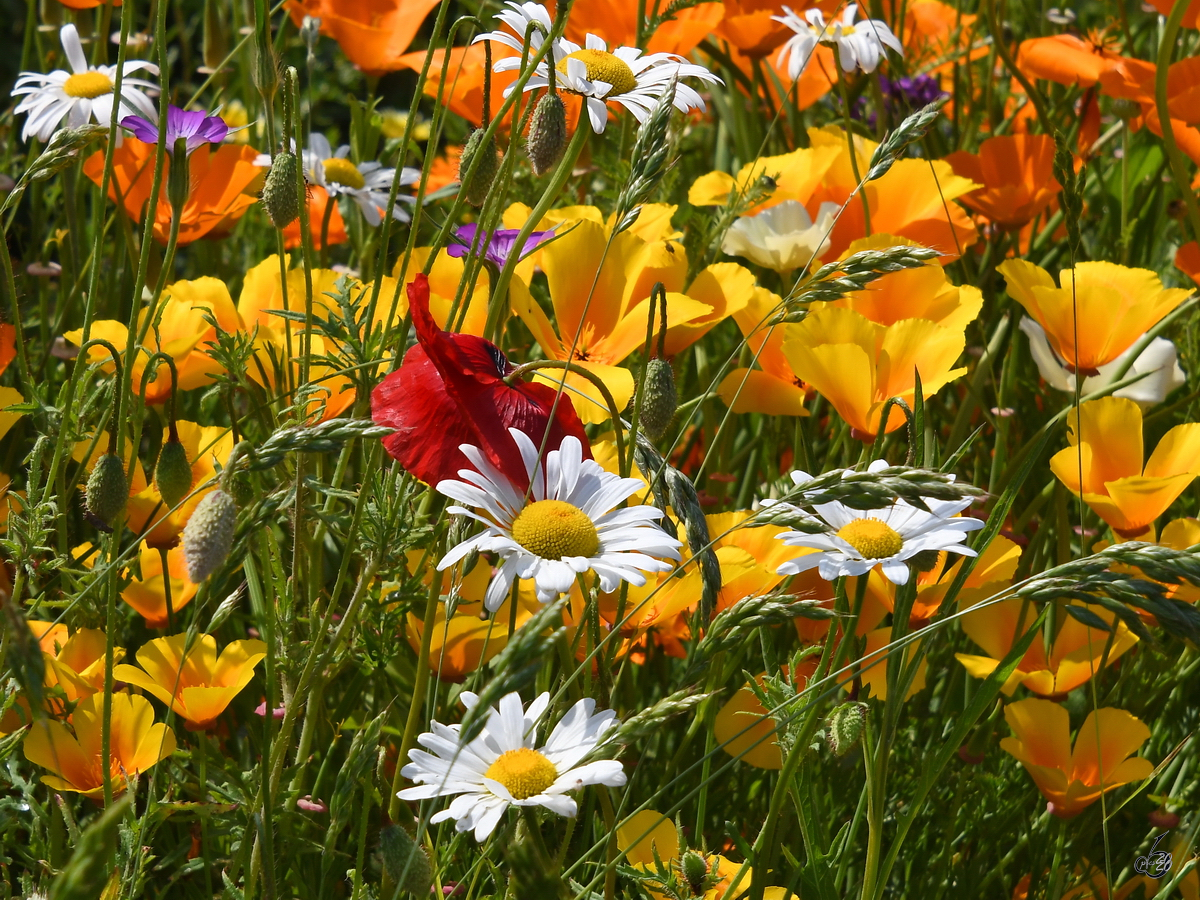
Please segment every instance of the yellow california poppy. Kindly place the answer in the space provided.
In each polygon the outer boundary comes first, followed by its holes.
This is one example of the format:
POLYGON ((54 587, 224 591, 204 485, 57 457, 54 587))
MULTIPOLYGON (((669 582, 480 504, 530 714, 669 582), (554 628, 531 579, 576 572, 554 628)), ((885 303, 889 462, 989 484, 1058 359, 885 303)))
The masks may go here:
POLYGON ((1108 397, 1084 403, 1068 417, 1070 447, 1057 453, 1050 461, 1051 470, 1073 493, 1082 495, 1085 502, 1120 536, 1128 539, 1145 534, 1200 472, 1200 422, 1177 425, 1165 434, 1143 466, 1142 411, 1134 401, 1125 398, 1108 397))

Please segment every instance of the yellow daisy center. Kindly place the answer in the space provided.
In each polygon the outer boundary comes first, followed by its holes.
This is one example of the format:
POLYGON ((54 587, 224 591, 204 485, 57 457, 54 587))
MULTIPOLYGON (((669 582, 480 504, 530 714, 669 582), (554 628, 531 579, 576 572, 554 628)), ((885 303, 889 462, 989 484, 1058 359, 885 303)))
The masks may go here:
POLYGON ((113 84, 111 80, 101 72, 95 70, 71 75, 63 84, 63 90, 69 97, 92 99, 112 92, 113 84))
POLYGON ((627 63, 611 53, 596 49, 581 49, 570 54, 558 64, 557 69, 565 74, 567 70, 567 59, 579 59, 586 65, 588 81, 598 81, 613 85, 608 97, 630 92, 637 87, 636 77, 627 63))
POLYGON ((326 181, 343 185, 352 189, 362 189, 365 184, 365 179, 355 165, 347 159, 341 158, 331 158, 323 161, 324 172, 326 181))
POLYGON ((541 500, 526 506, 512 523, 512 538, 528 551, 544 559, 560 560, 565 557, 592 557, 599 548, 600 542, 595 525, 584 512, 572 504, 559 500, 541 500))
POLYGON ((900 552, 903 546, 903 540, 899 533, 881 520, 870 518, 860 518, 849 523, 838 531, 837 535, 851 545, 865 559, 884 559, 895 555, 900 552))
POLYGON ((523 800, 541 793, 554 784, 558 774, 556 768, 542 753, 529 748, 522 748, 502 753, 488 769, 485 776, 502 784, 515 800, 523 800))

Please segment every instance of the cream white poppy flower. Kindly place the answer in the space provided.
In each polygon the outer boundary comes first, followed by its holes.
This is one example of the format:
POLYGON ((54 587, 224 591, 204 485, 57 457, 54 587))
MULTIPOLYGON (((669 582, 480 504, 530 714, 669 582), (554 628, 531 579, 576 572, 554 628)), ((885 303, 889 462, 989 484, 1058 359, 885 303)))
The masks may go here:
MULTIPOLYGON (((605 734, 617 723, 612 710, 594 714, 595 701, 589 697, 579 701, 568 711, 539 748, 536 737, 537 726, 548 708, 550 695, 544 692, 525 709, 518 693, 510 693, 488 710, 485 728, 475 740, 465 743, 460 736, 460 726, 431 722, 432 731, 418 736, 418 743, 427 750, 412 749, 401 774, 419 785, 397 793, 403 800, 423 800, 443 796, 458 795, 448 808, 431 816, 432 824, 454 818, 458 832, 473 831, 477 841, 483 842, 493 831, 509 806, 541 806, 567 818, 577 815, 577 803, 566 794, 587 785, 623 786, 627 780, 619 760, 601 760, 579 764, 603 742, 605 734)), ((460 696, 470 710, 478 703, 477 695, 464 691, 460 696)))
POLYGON ((483 532, 451 549, 438 564, 439 570, 449 568, 473 550, 498 554, 502 561, 486 591, 484 607, 493 612, 505 601, 514 579, 534 579, 538 599, 545 603, 570 590, 578 574, 594 572, 604 592, 614 591, 622 580, 638 586, 646 584, 645 572, 665 572, 673 567, 661 558, 679 561, 681 543, 653 523, 663 514, 654 506, 638 505, 619 509, 619 504, 645 487, 642 481, 610 474, 593 460, 582 460, 582 445, 571 435, 539 465, 537 446, 519 429, 508 429, 522 455, 530 481, 529 497, 492 466, 476 446, 459 445, 475 469, 458 470, 462 480, 447 479, 436 484, 437 491, 471 508, 452 506, 447 511, 476 519, 486 526, 483 532))
MULTIPOLYGON (((1145 409, 1159 403, 1172 392, 1186 383, 1186 375, 1179 364, 1176 346, 1166 338, 1156 337, 1146 346, 1129 367, 1124 377, 1146 375, 1141 380, 1113 392, 1114 396, 1133 400, 1145 409)), ((1046 383, 1057 390, 1074 393, 1076 386, 1075 375, 1051 348, 1042 327, 1030 317, 1023 317, 1019 327, 1028 336, 1030 352, 1039 371, 1046 383)), ((1133 350, 1132 346, 1107 364, 1097 367, 1098 374, 1084 378, 1081 389, 1084 394, 1099 390, 1116 380, 1116 375, 1126 364, 1133 350)))
MULTIPOLYGON (((27 113, 27 117, 21 139, 27 142, 32 136, 46 142, 65 120, 68 128, 79 128, 93 119, 100 125, 110 125, 113 117, 116 66, 89 66, 76 28, 72 23, 60 29, 60 41, 72 71, 54 70, 48 74, 21 72, 12 91, 12 96, 23 98, 14 111, 15 114, 27 113)), ((127 76, 142 69, 157 76, 159 69, 155 64, 139 60, 127 60, 123 65, 122 92, 117 121, 135 113, 157 121, 157 109, 144 91, 157 87, 152 82, 127 76)))
MULTIPOLYGON (((598 36, 588 33, 583 47, 564 38, 557 39, 551 51, 556 72, 556 88, 583 97, 594 133, 603 133, 607 123, 609 101, 626 108, 640 124, 645 121, 672 83, 676 82, 673 105, 682 112, 706 108, 701 95, 681 79, 695 78, 708 83, 724 83, 703 66, 687 62, 683 57, 668 53, 643 54, 638 48, 622 46, 610 51, 606 42, 598 36)), ((551 29, 550 15, 543 5, 530 2, 519 4, 511 0, 497 16, 513 33, 499 30, 480 35, 472 42, 495 41, 521 53, 525 47, 526 34, 533 25, 529 38, 529 55, 537 52, 551 29)), ((548 62, 542 61, 526 84, 525 91, 548 87, 548 62)), ((496 72, 520 70, 521 56, 512 56, 498 61, 493 68, 496 72)))
POLYGON ((828 250, 830 234, 839 208, 838 204, 827 202, 820 204, 815 223, 803 204, 794 200, 788 200, 756 214, 738 218, 729 229, 722 243, 722 251, 727 254, 744 257, 755 263, 779 272, 785 272, 808 266, 828 250))
POLYGON ((786 6, 782 7, 786 15, 771 17, 792 30, 794 34, 781 48, 777 61, 780 66, 786 62, 788 77, 796 81, 807 66, 818 43, 830 44, 836 48, 840 66, 847 73, 857 68, 868 73, 873 72, 883 58, 885 45, 903 56, 903 46, 883 20, 868 19, 855 23, 859 4, 848 4, 840 18, 827 23, 821 10, 816 8, 806 11, 802 17, 786 6))
MULTIPOLYGON (((910 574, 907 561, 926 551, 945 551, 967 556, 978 555, 963 543, 967 533, 982 528, 985 523, 978 519, 957 515, 972 503, 970 499, 947 501, 923 498, 930 511, 921 510, 902 500, 882 509, 856 510, 837 501, 813 506, 819 517, 814 524, 823 524, 827 530, 816 534, 787 530, 778 536, 786 545, 817 550, 780 564, 778 574, 790 575, 816 568, 823 579, 832 580, 840 576, 860 576, 879 566, 883 575, 896 584, 906 584, 910 574)), ((792 472, 793 483, 800 485, 813 478, 805 472, 792 472)), ((870 471, 887 467, 886 461, 879 460, 872 464, 870 471)))

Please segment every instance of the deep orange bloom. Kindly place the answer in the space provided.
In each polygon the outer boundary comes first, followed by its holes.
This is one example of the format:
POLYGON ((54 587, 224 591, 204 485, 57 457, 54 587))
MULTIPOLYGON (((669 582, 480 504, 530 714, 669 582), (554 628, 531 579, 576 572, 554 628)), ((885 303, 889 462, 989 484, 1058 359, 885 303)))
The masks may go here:
POLYGON ((1140 757, 1129 758, 1150 736, 1150 729, 1136 717, 1126 711, 1105 707, 1089 713, 1078 732, 1072 749, 1068 711, 1059 704, 1039 699, 1027 699, 1005 707, 1005 717, 1015 736, 1001 739, 1001 747, 1023 764, 1050 805, 1050 811, 1060 818, 1071 818, 1100 798, 1101 794, 1127 783, 1148 778, 1155 768, 1150 761, 1140 757))
POLYGON ((960 151, 951 154, 945 158, 957 174, 985 186, 960 197, 960 202, 1006 228, 1019 228, 1046 210, 1061 189, 1053 175, 1054 139, 1046 135, 1017 134, 993 137, 982 142, 978 155, 960 151))
MULTIPOLYGON (((178 241, 182 245, 206 237, 218 237, 227 234, 250 206, 257 202, 255 186, 266 170, 253 164, 258 152, 246 145, 224 144, 214 149, 205 144, 191 154, 189 161, 191 191, 182 213, 178 241)), ((108 197, 116 202, 120 198, 128 215, 140 223, 152 190, 155 146, 127 136, 119 147, 114 150, 114 168, 108 197)), ((162 183, 153 230, 155 238, 163 244, 167 241, 172 215, 166 188, 171 159, 165 158, 162 183)), ((105 153, 100 149, 87 158, 83 167, 84 174, 98 185, 102 184, 105 153)))
POLYGON ((406 67, 403 57, 428 13, 438 5, 438 0, 290 0, 284 5, 298 28, 306 15, 319 18, 321 33, 333 38, 352 62, 367 74, 376 75, 406 67))
MULTIPOLYGON (((78 793, 97 798, 103 793, 102 726, 104 693, 99 692, 81 699, 72 716, 73 733, 62 723, 50 720, 36 721, 25 739, 23 747, 26 759, 56 774, 43 776, 41 780, 53 790, 78 793)), ((127 778, 143 772, 174 752, 176 745, 174 733, 163 723, 155 724, 153 710, 148 700, 123 691, 112 695, 111 738, 108 768, 114 793, 124 792, 127 778)))
POLYGON ((90 9, 109 4, 119 8, 122 4, 122 0, 58 0, 62 5, 77 10, 90 9))
MULTIPOLYGON (((312 243, 315 250, 322 250, 326 245, 334 246, 347 243, 348 237, 338 203, 334 200, 325 242, 321 240, 322 226, 327 205, 330 201, 326 189, 318 185, 310 185, 307 199, 308 213, 312 243)), ((301 246, 302 232, 298 218, 283 228, 286 249, 293 249, 301 246)))
MULTIPOLYGON (((1184 14, 1182 23, 1183 27, 1196 28, 1200 19, 1200 0, 1193 0, 1184 14)), ((1155 8, 1159 13, 1165 16, 1170 14, 1174 5, 1174 0, 1148 0, 1149 4, 1155 8)))
POLYGON ((1033 38, 1022 42, 1019 48, 1016 62, 1019 69, 1031 78, 1051 80, 1061 84, 1088 87, 1096 84, 1107 70, 1116 62, 1125 58, 1108 48, 1102 36, 1092 35, 1086 41, 1068 33, 1045 37, 1033 38))
POLYGON ((935 0, 885 0, 884 7, 888 22, 898 23, 902 9, 903 29, 897 32, 904 46, 906 63, 910 71, 928 71, 932 74, 943 74, 951 72, 956 62, 977 59, 987 55, 989 49, 982 43, 972 51, 971 46, 976 30, 977 16, 962 12, 951 5, 935 0))
MULTIPOLYGON (((1200 160, 1200 130, 1192 126, 1200 122, 1200 58, 1191 57, 1169 66, 1167 82, 1167 109, 1176 143, 1193 161, 1200 160)), ((1103 91, 1110 96, 1135 101, 1141 108, 1141 114, 1131 119, 1129 124, 1132 131, 1137 131, 1143 125, 1160 138, 1163 132, 1156 105, 1156 66, 1151 63, 1133 59, 1123 59, 1102 74, 1100 83, 1103 91)))
MULTIPOLYGON (((636 30, 639 5, 637 0, 576 0, 571 5, 564 37, 583 46, 588 33, 604 38, 611 50, 614 45, 634 46, 637 38, 636 30)), ((676 12, 670 21, 662 23, 646 41, 647 53, 664 52, 687 55, 705 38, 709 36, 725 14, 723 4, 708 2, 676 12)), ((554 3, 546 3, 548 8, 554 15, 554 3)), ((651 8, 647 5, 647 16, 651 8)))

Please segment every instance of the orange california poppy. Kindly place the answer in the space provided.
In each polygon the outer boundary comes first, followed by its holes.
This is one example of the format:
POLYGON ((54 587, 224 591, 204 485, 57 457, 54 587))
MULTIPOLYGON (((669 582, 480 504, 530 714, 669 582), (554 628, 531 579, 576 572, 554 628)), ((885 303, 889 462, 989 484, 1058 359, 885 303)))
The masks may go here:
MULTIPOLYGON (((122 600, 141 615, 149 628, 164 629, 169 625, 161 552, 145 543, 139 551, 140 578, 132 578, 121 594, 122 600)), ((168 550, 167 555, 171 597, 171 610, 173 617, 195 597, 199 587, 188 580, 185 557, 182 546, 178 545, 168 550)))
MULTIPOLYGON (((42 782, 56 791, 79 793, 96 799, 103 794, 102 726, 104 694, 98 692, 80 700, 72 716, 73 732, 60 722, 49 720, 36 721, 24 740, 25 758, 55 774, 42 776, 42 782)), ((163 723, 155 724, 152 706, 146 698, 123 691, 112 694, 110 751, 107 766, 114 793, 124 792, 128 777, 142 773, 176 751, 175 734, 163 723)))
MULTIPOLYGON (((862 658, 868 661, 860 674, 864 692, 881 701, 886 700, 888 695, 887 673, 889 652, 904 652, 902 648, 892 651, 887 650, 891 645, 891 625, 867 632, 862 658)), ((905 698, 909 699, 924 688, 926 683, 927 660, 922 656, 905 698)), ((920 651, 920 641, 908 643, 905 655, 905 665, 910 664, 920 651)))
POLYGON ((1053 174, 1055 144, 1052 137, 1045 135, 1016 134, 993 137, 982 142, 978 155, 961 151, 950 154, 945 159, 957 174, 983 185, 980 189, 965 194, 959 198, 960 202, 1007 229, 1019 228, 1046 210, 1061 189, 1053 174))
MULTIPOLYGON (((589 33, 605 40, 611 49, 615 45, 635 46, 637 37, 638 0, 574 0, 571 5, 564 37, 583 46, 589 33)), ((643 40, 647 53, 665 52, 686 56, 692 52, 701 41, 708 37, 724 16, 725 10, 721 3, 706 2, 678 11, 643 40)), ((546 3, 549 13, 554 16, 554 3, 546 3)), ((646 14, 651 12, 647 5, 646 14)))
POLYGON ((1008 259, 996 268, 1006 280, 1008 292, 1044 330, 1052 349, 1066 365, 1087 375, 1097 375, 1099 367, 1113 361, 1159 321, 1190 296, 1187 289, 1166 289, 1155 272, 1101 261, 1080 263, 1073 269, 1063 269, 1060 273, 1060 288, 1046 270, 1023 259, 1008 259))
MULTIPOLYGON (((249 207, 257 202, 255 191, 266 170, 253 164, 258 152, 245 145, 224 144, 214 149, 206 143, 189 156, 190 193, 182 213, 178 241, 180 246, 205 237, 219 237, 228 233, 249 207)), ((108 197, 115 201, 120 197, 127 213, 134 221, 140 222, 152 189, 156 145, 144 143, 127 136, 113 154, 113 174, 108 197)), ((167 241, 172 215, 166 188, 171 159, 165 158, 162 182, 153 230, 155 238, 163 244, 167 241)), ((88 157, 83 166, 84 174, 99 186, 103 181, 105 151, 99 150, 88 157)))
POLYGON ((71 9, 79 10, 90 9, 110 4, 115 7, 120 7, 122 4, 122 0, 58 0, 62 5, 71 9))
POLYGON ((1050 36, 1029 39, 1022 42, 1019 48, 1016 63, 1018 68, 1030 78, 1051 80, 1061 84, 1088 87, 1096 84, 1109 68, 1124 57, 1108 48, 1102 37, 1090 36, 1088 41, 1067 33, 1050 36))
POLYGON ((215 637, 205 634, 197 635, 185 656, 188 635, 185 633, 153 640, 141 646, 136 655, 140 668, 125 664, 114 668, 114 676, 146 691, 172 708, 187 724, 189 730, 203 730, 209 727, 253 677, 255 665, 266 656, 266 645, 260 640, 242 640, 229 643, 218 657, 215 637))
POLYGON ((764 324, 782 305, 781 297, 756 285, 750 293, 746 307, 733 315, 746 340, 758 368, 735 368, 725 377, 716 390, 720 399, 736 413, 757 412, 773 415, 808 416, 809 412, 804 405, 807 389, 795 372, 783 348, 784 338, 794 326, 781 324, 770 326, 764 324))
MULTIPOLYGON (((338 203, 334 200, 324 244, 321 238, 324 218, 330 199, 326 189, 318 185, 309 185, 307 201, 309 224, 313 248, 318 251, 327 246, 335 246, 348 242, 348 236, 338 203)), ((299 219, 295 219, 283 229, 286 249, 291 250, 300 246, 302 239, 302 231, 299 219)))
POLYGON ((935 0, 885 0, 884 9, 888 20, 894 24, 905 48, 905 57, 909 70, 941 74, 951 73, 955 64, 987 56, 988 48, 982 41, 972 50, 972 45, 978 33, 978 16, 963 12, 952 5, 935 0))
POLYGON ((1021 762, 1049 803, 1049 810, 1061 818, 1071 818, 1100 798, 1101 794, 1128 783, 1148 778, 1154 770, 1153 762, 1140 757, 1129 758, 1150 736, 1150 728, 1127 711, 1106 707, 1089 712, 1078 732, 1072 749, 1069 715, 1065 708, 1054 702, 1038 699, 1027 699, 1005 706, 1005 717, 1014 735, 1000 740, 1001 747, 1021 762))
MULTIPOLYGON (((1058 697, 1085 683, 1098 672, 1102 661, 1108 666, 1138 642, 1138 637, 1118 620, 1114 627, 1115 636, 1106 656, 1108 633, 1088 626, 1066 614, 1047 654, 1043 641, 1035 638, 1017 668, 1001 690, 1010 697, 1019 684, 1041 696, 1058 697)), ((956 658, 973 677, 986 678, 992 673, 1020 637, 1024 635, 1036 618, 1035 609, 1020 598, 1011 597, 971 609, 961 620, 963 631, 988 655, 956 654, 956 658)), ((1115 615, 1103 607, 1079 604, 1112 625, 1115 615)))
MULTIPOLYGON (((470 46, 433 50, 424 91, 427 96, 437 98, 452 112, 476 126, 483 122, 483 91, 486 62, 484 43, 477 43, 470 46)), ((503 103, 503 90, 516 81, 519 75, 516 71, 492 73, 491 82, 490 114, 494 115, 503 103)), ((403 65, 417 72, 421 71, 427 55, 425 50, 402 56, 403 65)), ((562 95, 567 108, 569 124, 578 118, 580 105, 576 97, 562 95)), ((498 42, 492 41, 493 62, 518 54, 498 42)), ((511 111, 503 120, 501 127, 507 129, 511 122, 511 111)), ((526 104, 520 100, 523 109, 526 104)))
POLYGON ((1153 524, 1200 473, 1200 423, 1180 424, 1168 430, 1144 464, 1142 409, 1128 398, 1106 397, 1085 403, 1068 414, 1070 447, 1060 451, 1050 460, 1050 467, 1059 480, 1088 504, 1119 535, 1127 539, 1137 537, 1151 530, 1153 524))
MULTIPOLYGON (((1196 28, 1200 17, 1200 0, 1193 0, 1183 16, 1182 25, 1189 28, 1196 28)), ((1171 13, 1175 4, 1175 0, 1147 0, 1148 4, 1165 17, 1171 13)))
POLYGON ((320 32, 335 40, 349 59, 368 75, 378 75, 406 67, 402 59, 427 15, 438 5, 438 0, 289 0, 285 5, 294 25, 299 27, 307 15, 320 21, 320 32))
POLYGON ((1191 241, 1178 248, 1174 260, 1174 265, 1196 284, 1200 286, 1200 245, 1195 241, 1191 241))
MULTIPOLYGON (((1200 122, 1200 57, 1190 57, 1169 66, 1167 82, 1167 108, 1173 134, 1179 148, 1194 161, 1200 160, 1200 129, 1193 126, 1200 122)), ((1141 114, 1130 119, 1129 128, 1134 132, 1144 125, 1154 134, 1161 137, 1163 133, 1156 103, 1156 66, 1151 63, 1133 59, 1123 59, 1102 74, 1100 83, 1104 92, 1110 96, 1135 102, 1141 107, 1141 114)))

